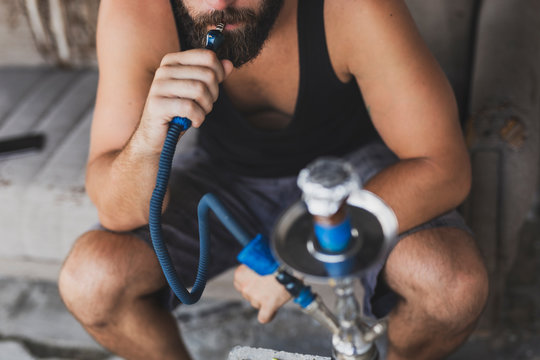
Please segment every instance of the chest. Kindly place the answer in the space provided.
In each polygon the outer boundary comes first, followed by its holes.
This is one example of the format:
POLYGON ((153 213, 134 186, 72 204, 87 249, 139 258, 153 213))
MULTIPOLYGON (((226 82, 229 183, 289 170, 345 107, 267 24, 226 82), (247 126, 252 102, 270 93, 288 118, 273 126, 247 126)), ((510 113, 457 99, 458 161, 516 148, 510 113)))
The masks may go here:
POLYGON ((294 114, 298 95, 300 77, 298 43, 297 37, 296 24, 292 24, 291 28, 286 32, 266 43, 260 55, 253 61, 234 71, 223 85, 229 99, 238 112, 255 127, 263 129, 278 129, 286 127, 292 119, 294 114))

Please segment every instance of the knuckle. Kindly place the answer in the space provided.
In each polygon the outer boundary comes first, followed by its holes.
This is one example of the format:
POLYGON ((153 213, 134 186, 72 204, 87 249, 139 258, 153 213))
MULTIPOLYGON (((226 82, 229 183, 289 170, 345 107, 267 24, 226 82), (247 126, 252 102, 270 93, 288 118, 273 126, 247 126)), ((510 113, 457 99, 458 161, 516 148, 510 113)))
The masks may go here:
POLYGON ((191 120, 194 120, 199 114, 198 107, 195 103, 194 101, 188 100, 186 102, 186 109, 190 114, 190 115, 193 119, 191 120))
POLYGON ((245 272, 245 268, 244 265, 239 265, 235 270, 234 274, 235 278, 239 279, 243 278, 245 272))
POLYGON ((204 121, 204 116, 201 116, 199 111, 198 111, 189 119, 191 120, 193 125, 195 128, 199 128, 202 124, 204 121))
POLYGON ((219 80, 217 75, 216 72, 210 69, 203 69, 206 82, 210 84, 215 84, 219 83, 219 80))
POLYGON ((195 81, 192 83, 192 87, 195 95, 196 100, 200 100, 204 98, 206 94, 206 87, 204 83, 200 81, 195 81))
POLYGON ((165 64, 169 63, 172 55, 171 54, 167 54, 163 56, 161 61, 160 63, 160 67, 165 65, 165 64))
POLYGON ((156 70, 154 75, 154 79, 158 79, 162 78, 166 76, 167 68, 166 66, 161 66, 157 69, 156 70))
POLYGON ((205 62, 203 63, 210 66, 216 63, 217 59, 217 57, 215 53, 211 51, 207 50, 208 51, 203 51, 201 55, 201 61, 205 62))
POLYGON ((186 99, 182 99, 182 106, 184 110, 193 122, 197 112, 196 106, 197 107, 194 102, 194 101, 186 99))
POLYGON ((158 93, 162 88, 164 84, 164 80, 160 78, 155 78, 150 89, 149 93, 153 95, 154 94, 158 93))
POLYGON ((169 53, 165 55, 164 55, 161 61, 160 66, 166 65, 176 61, 178 54, 179 53, 169 53))

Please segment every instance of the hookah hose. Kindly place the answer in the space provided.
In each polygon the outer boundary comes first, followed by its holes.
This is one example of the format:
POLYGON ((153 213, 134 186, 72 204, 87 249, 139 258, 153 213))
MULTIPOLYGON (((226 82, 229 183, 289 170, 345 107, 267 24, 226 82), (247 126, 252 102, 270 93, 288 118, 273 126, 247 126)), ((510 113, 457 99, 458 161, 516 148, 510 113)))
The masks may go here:
MULTIPOLYGON (((149 222, 149 227, 153 246, 168 283, 177 297, 185 304, 192 304, 198 301, 206 285, 209 254, 208 211, 211 209, 243 246, 250 242, 250 238, 238 224, 230 217, 225 209, 213 195, 207 194, 202 198, 198 208, 199 222, 200 246, 199 265, 194 285, 190 293, 178 278, 162 236, 161 217, 163 202, 167 188, 171 170, 173 157, 180 134, 191 127, 191 121, 184 117, 174 117, 170 122, 168 131, 160 157, 156 182, 150 201, 149 222)), ((215 29, 208 31, 206 41, 206 49, 216 51, 223 41, 223 32, 224 24, 220 23, 215 29)))
MULTIPOLYGON (((276 278, 295 299, 294 301, 303 308, 307 308, 314 302, 316 295, 303 282, 279 268, 278 264, 272 256, 266 237, 259 234, 252 238, 245 231, 233 218, 214 194, 205 194, 201 199, 198 206, 198 214, 200 243, 199 264, 195 281, 191 292, 183 285, 176 272, 162 236, 161 219, 164 198, 166 193, 171 170, 173 157, 180 134, 191 127, 191 121, 184 117, 175 117, 171 120, 160 158, 156 183, 150 202, 149 226, 153 247, 167 281, 172 290, 181 302, 188 305, 196 303, 200 298, 205 288, 208 277, 209 245, 210 247, 208 214, 211 209, 216 216, 243 247, 237 259, 262 276, 274 274, 276 278)), ((207 35, 206 48, 215 51, 223 42, 223 29, 224 25, 220 23, 217 28, 209 31, 207 35)))

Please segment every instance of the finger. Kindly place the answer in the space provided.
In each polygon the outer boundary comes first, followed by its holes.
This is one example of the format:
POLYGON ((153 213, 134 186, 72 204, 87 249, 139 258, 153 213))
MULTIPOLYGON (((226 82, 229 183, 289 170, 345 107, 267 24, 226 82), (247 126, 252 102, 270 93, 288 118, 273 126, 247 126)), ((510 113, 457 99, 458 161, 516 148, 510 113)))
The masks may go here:
POLYGON ((212 110, 213 106, 213 96, 205 83, 201 81, 185 79, 181 80, 169 80, 159 80, 155 81, 151 91, 152 94, 170 98, 177 98, 190 99, 196 102, 204 111, 207 115, 212 110))
POLYGON ((224 59, 226 60, 221 60, 222 65, 224 70, 224 79, 226 79, 232 72, 234 68, 233 64, 230 60, 224 59))
POLYGON ((270 322, 274 317, 277 309, 271 306, 264 306, 259 309, 258 316, 257 318, 260 323, 263 324, 270 322))
POLYGON ((218 82, 224 81, 225 73, 222 62, 217 57, 213 51, 205 49, 192 49, 192 50, 181 52, 167 54, 163 58, 160 66, 173 65, 193 65, 211 68, 218 75, 218 82))
POLYGON ((261 303, 254 299, 250 299, 252 300, 247 300, 250 302, 251 306, 255 308, 256 309, 262 308, 261 307, 261 303))
POLYGON ((212 96, 212 101, 215 102, 219 94, 219 83, 217 74, 210 68, 199 66, 175 66, 168 65, 158 68, 154 78, 154 84, 161 80, 197 80, 205 83, 212 96))
POLYGON ((164 123, 168 123, 173 118, 177 116, 181 117, 185 117, 191 120, 192 126, 199 127, 205 119, 206 114, 204 110, 194 101, 186 99, 159 97, 159 98, 152 101, 149 109, 151 113, 158 114, 164 123))

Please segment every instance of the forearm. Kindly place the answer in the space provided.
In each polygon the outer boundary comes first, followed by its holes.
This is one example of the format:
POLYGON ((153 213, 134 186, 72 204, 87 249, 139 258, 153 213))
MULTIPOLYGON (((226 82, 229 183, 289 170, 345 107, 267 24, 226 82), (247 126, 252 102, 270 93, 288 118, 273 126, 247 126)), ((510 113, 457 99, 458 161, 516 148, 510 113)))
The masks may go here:
MULTIPOLYGON (((128 231, 148 223, 149 204, 152 192, 155 186, 159 159, 159 153, 141 151, 142 149, 136 145, 136 133, 121 151, 106 153, 92 161, 88 166, 86 183, 88 194, 98 210, 99 218, 103 226, 115 231, 128 231)), ((164 209, 168 201, 168 195, 164 202, 164 209)))
POLYGON ((382 171, 365 184, 364 188, 380 196, 393 210, 397 217, 399 225, 399 233, 404 232, 460 205, 468 194, 470 187, 470 165, 467 159, 451 164, 441 164, 428 159, 416 159, 402 160, 382 171))

